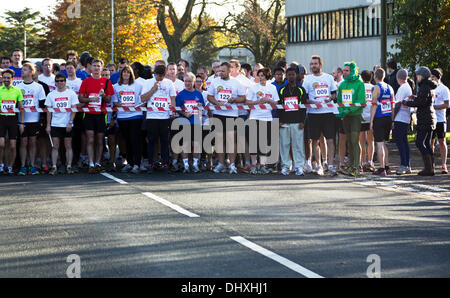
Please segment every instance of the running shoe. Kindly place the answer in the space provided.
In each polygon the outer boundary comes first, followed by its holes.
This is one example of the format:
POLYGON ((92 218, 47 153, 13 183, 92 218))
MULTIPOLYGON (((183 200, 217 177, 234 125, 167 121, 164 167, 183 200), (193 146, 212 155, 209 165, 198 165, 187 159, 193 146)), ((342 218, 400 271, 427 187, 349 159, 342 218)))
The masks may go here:
POLYGON ((199 170, 198 164, 193 164, 192 169, 193 172, 195 173, 199 173, 200 172, 200 168, 199 170))
POLYGON ((183 174, 185 174, 190 173, 190 169, 188 164, 186 165, 185 163, 183 170, 183 174))
POLYGON ((259 174, 263 175, 270 174, 271 172, 269 169, 264 166, 259 169, 259 174))
POLYGON ((214 173, 222 173, 226 172, 226 170, 225 166, 220 163, 214 168, 213 172, 214 170, 214 173))
POLYGON ((334 177, 338 175, 338 174, 333 165, 329 165, 328 168, 329 172, 331 177, 334 177))
POLYGON ((153 172, 153 167, 150 163, 147 167, 147 172, 148 174, 152 174, 153 172))
POLYGON ((29 169, 29 171, 31 174, 32 175, 38 175, 41 173, 33 166, 32 165, 29 169))
POLYGON ((374 172, 374 175, 385 176, 386 176, 386 172, 385 168, 380 168, 374 172))
POLYGON ((442 168, 442 174, 448 174, 447 166, 445 165, 443 165, 442 168))
POLYGON ((295 171, 295 175, 298 176, 305 176, 304 172, 302 168, 296 168, 295 171))
POLYGON ((137 174, 141 173, 140 172, 140 167, 138 165, 134 165, 132 169, 131 168, 130 173, 137 174))
POLYGON ((57 173, 57 168, 55 167, 51 167, 50 172, 49 170, 49 175, 55 176, 57 173))
POLYGON ((14 175, 14 173, 12 167, 7 167, 6 174, 12 176, 10 175, 14 175))
POLYGON ((238 174, 238 172, 236 166, 233 164, 231 164, 229 168, 229 174, 238 174))
POLYGON ((3 174, 4 172, 4 164, 1 164, 0 167, 0 174, 3 174))
POLYGON ((323 176, 324 174, 324 172, 322 166, 318 165, 320 166, 317 166, 315 173, 320 176, 323 176))
POLYGON ((48 174, 49 173, 49 169, 48 166, 44 165, 43 165, 41 169, 41 170, 44 174, 48 174))
POLYGON ((71 175, 75 173, 75 172, 72 167, 73 166, 68 166, 66 169, 66 173, 69 175, 71 175))
POLYGON ((96 174, 97 173, 95 167, 91 167, 93 166, 89 167, 88 173, 91 174, 96 174))
POLYGON ((307 163, 305 165, 305 172, 308 174, 313 172, 313 170, 311 164, 307 163))
POLYGON ((27 170, 25 166, 23 166, 23 168, 22 166, 17 174, 19 176, 26 176, 27 174, 27 170))
POLYGON ((122 173, 127 173, 131 171, 132 170, 132 166, 129 164, 125 165, 121 170, 122 173))
MULTIPOLYGON (((281 173, 282 175, 287 176, 291 173, 290 172, 288 168, 282 168, 281 173)), ((299 170, 298 168, 296 171, 299 170)))

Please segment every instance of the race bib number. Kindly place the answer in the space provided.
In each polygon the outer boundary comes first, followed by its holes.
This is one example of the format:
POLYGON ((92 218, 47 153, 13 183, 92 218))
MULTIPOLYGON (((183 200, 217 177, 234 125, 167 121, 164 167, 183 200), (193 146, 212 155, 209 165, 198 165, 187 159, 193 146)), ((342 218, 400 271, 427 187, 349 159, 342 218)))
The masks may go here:
POLYGON ((352 97, 352 90, 343 90, 342 93, 342 103, 345 104, 351 104, 353 102, 352 97))
POLYGON ((94 93, 96 94, 91 94, 89 95, 89 99, 95 99, 95 101, 89 102, 89 107, 101 107, 101 99, 99 95, 99 94, 94 93))
POLYGON ((55 108, 63 109, 68 108, 69 108, 69 99, 66 97, 62 98, 56 98, 55 101, 55 108))
POLYGON ((12 85, 16 87, 20 84, 24 82, 24 81, 23 77, 14 77, 13 80, 12 85))
POLYGON ((289 98, 285 98, 284 102, 285 102, 286 107, 285 111, 297 111, 299 110, 298 105, 298 98, 296 97, 287 97, 289 98))
POLYGON ((329 92, 329 86, 327 85, 316 85, 315 88, 316 99, 326 100, 327 99, 330 97, 329 92))
POLYGON ((135 104, 135 92, 131 91, 132 92, 127 92, 123 91, 125 92, 120 92, 120 101, 122 105, 127 106, 134 106, 135 104))
POLYGON ((195 100, 186 100, 184 105, 185 105, 186 110, 190 113, 194 115, 198 115, 199 114, 199 110, 197 109, 196 110, 193 108, 198 108, 199 107, 199 103, 195 100))
POLYGON ((387 114, 392 112, 392 104, 390 99, 385 99, 381 100, 381 113, 383 114, 387 114))
POLYGON ((29 95, 24 95, 23 97, 23 101, 22 101, 24 109, 25 108, 30 108, 34 107, 34 98, 33 94, 27 94, 29 95))
POLYGON ((219 90, 218 94, 218 98, 217 100, 218 102, 226 104, 227 103, 232 99, 232 92, 233 91, 229 90, 221 89, 223 90, 219 90))
MULTIPOLYGON (((3 100, 1 104, 1 109, 5 111, 9 109, 12 110, 15 108, 16 104, 16 102, 12 100, 3 100)), ((4 113, 4 115, 14 115, 14 113, 4 113)))
POLYGON ((153 100, 153 107, 155 108, 159 108, 168 109, 169 107, 169 105, 168 98, 155 97, 153 100))
POLYGON ((371 103, 372 99, 372 91, 371 89, 367 89, 366 92, 366 101, 370 101, 371 103))

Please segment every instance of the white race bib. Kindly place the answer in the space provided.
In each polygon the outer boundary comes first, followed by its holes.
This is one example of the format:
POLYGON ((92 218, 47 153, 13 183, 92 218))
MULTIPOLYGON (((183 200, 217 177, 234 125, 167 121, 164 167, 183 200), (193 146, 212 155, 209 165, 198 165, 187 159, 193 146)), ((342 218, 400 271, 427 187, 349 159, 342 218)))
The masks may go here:
POLYGON ((390 99, 382 99, 381 102, 381 113, 383 114, 387 114, 392 112, 392 104, 390 99))
POLYGON ((99 95, 100 94, 94 93, 93 93, 89 95, 89 99, 95 98, 97 100, 90 102, 89 103, 89 107, 101 107, 101 99, 99 95))
POLYGON ((194 108, 198 108, 199 107, 199 103, 195 100, 186 100, 184 105, 187 111, 190 113, 194 115, 198 115, 199 114, 199 110, 194 110, 194 108))
POLYGON ((168 98, 156 97, 153 100, 153 107, 156 108, 161 108, 168 109, 169 107, 169 105, 168 98))
POLYGON ((298 98, 296 97, 288 97, 284 99, 284 102, 287 107, 286 107, 285 111, 298 111, 298 98))
POLYGON ((229 90, 222 89, 218 91, 218 98, 217 100, 218 102, 226 104, 227 103, 232 99, 232 92, 233 91, 229 90))
POLYGON ((124 92, 120 92, 120 101, 123 106, 135 106, 135 92, 131 91, 131 92, 122 91, 124 92))
POLYGON ((329 86, 327 85, 317 85, 313 88, 315 88, 316 99, 326 100, 329 99, 329 86))
POLYGON ((34 104, 34 96, 33 94, 29 94, 27 95, 23 95, 23 101, 22 101, 24 109, 25 108, 30 108, 35 107, 34 104))
MULTIPOLYGON (((10 109, 13 110, 15 108, 16 104, 16 102, 12 100, 3 100, 1 104, 1 109, 6 111, 6 110, 10 109)), ((14 115, 14 113, 4 113, 4 115, 14 115)))
POLYGON ((55 98, 55 108, 62 109, 70 108, 69 105, 69 99, 66 97, 62 97, 64 98, 55 98))

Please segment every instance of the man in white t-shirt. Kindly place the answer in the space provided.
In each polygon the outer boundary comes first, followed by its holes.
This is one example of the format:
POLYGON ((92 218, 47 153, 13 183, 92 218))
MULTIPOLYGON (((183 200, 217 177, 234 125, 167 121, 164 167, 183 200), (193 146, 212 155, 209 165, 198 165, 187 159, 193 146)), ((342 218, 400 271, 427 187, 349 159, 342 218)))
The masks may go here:
POLYGON ((431 79, 435 81, 438 85, 435 91, 434 108, 436 112, 437 122, 436 128, 433 132, 433 140, 432 147, 434 151, 435 138, 438 139, 441 158, 442 164, 442 174, 448 174, 447 166, 446 166, 448 150, 446 140, 447 125, 446 120, 446 111, 449 106, 449 96, 450 98, 449 88, 441 82, 442 73, 441 69, 433 69, 431 72, 431 79))
POLYGON ((52 91, 56 89, 55 80, 55 75, 51 72, 53 72, 53 67, 52 60, 49 58, 45 58, 42 62, 42 67, 43 73, 38 76, 38 80, 45 83, 49 86, 50 91, 52 91))
MULTIPOLYGON (((212 105, 221 106, 245 102, 245 91, 241 84, 235 79, 230 76, 231 65, 227 62, 221 63, 220 72, 220 78, 215 79, 208 90, 208 100, 212 105)), ((229 174, 237 174, 237 169, 235 165, 236 154, 235 137, 236 133, 234 127, 227 130, 226 121, 235 121, 239 114, 237 109, 227 110, 228 111, 217 110, 213 111, 214 118, 218 119, 221 121, 224 131, 217 130, 217 138, 222 140, 225 134, 224 148, 234 148, 233 152, 228 152, 230 161, 229 174)), ((226 172, 225 161, 225 153, 217 153, 219 161, 219 163, 214 170, 215 173, 226 172)), ((223 152, 225 150, 218 150, 223 152)))
MULTIPOLYGON (((56 175, 57 171, 57 165, 56 167, 59 152, 60 138, 64 139, 64 143, 66 151, 66 168, 67 174, 73 174, 74 172, 72 166, 73 153, 72 146, 72 138, 73 122, 76 112, 47 112, 47 123, 46 132, 51 136, 53 145, 51 157, 52 161, 52 166, 49 175, 56 175)), ((66 87, 66 76, 60 73, 55 76, 55 83, 57 86, 56 90, 49 93, 45 102, 46 108, 55 108, 59 109, 76 108, 79 103, 78 97, 75 92, 66 87)))
MULTIPOLYGON (((21 167, 18 173, 19 176, 24 176, 28 173, 34 175, 40 174, 39 172, 35 167, 37 147, 37 139, 41 126, 39 113, 29 112, 24 112, 24 119, 21 121, 24 126, 24 131, 21 135, 20 154, 21 167), (28 156, 30 163, 29 169, 26 168, 26 162, 28 156)), ((35 73, 35 66, 30 63, 24 63, 22 70, 22 76, 24 81, 17 86, 22 91, 23 97, 23 108, 39 108, 39 101, 47 99, 46 98, 45 92, 41 84, 38 83, 33 80, 33 76, 35 73)))
POLYGON ((147 81, 143 88, 141 99, 143 103, 147 103, 147 108, 160 109, 157 111, 147 111, 146 121, 148 142, 148 172, 149 174, 153 173, 155 145, 159 137, 161 146, 162 170, 167 173, 168 172, 169 156, 169 138, 171 106, 174 107, 176 106, 175 100, 176 92, 174 85, 171 80, 166 78, 167 69, 166 69, 165 65, 159 65, 155 67, 155 77, 147 81))
MULTIPOLYGON (((238 80, 245 92, 246 97, 250 88, 255 84, 249 79, 241 73, 241 65, 239 61, 234 59, 229 61, 231 67, 230 76, 235 79, 238 80)), ((248 141, 246 137, 241 140, 238 140, 238 143, 245 142, 245 153, 242 157, 246 160, 242 170, 247 173, 250 171, 251 162, 250 158, 248 141)), ((238 114, 244 121, 247 120, 249 114, 247 110, 238 110, 238 114)))
MULTIPOLYGON (((319 142, 321 134, 325 137, 327 145, 327 152, 328 168, 332 176, 336 176, 336 172, 334 165, 335 141, 334 143, 336 117, 335 115, 336 107, 322 107, 318 108, 308 108, 308 126, 313 144, 312 148, 314 157, 317 163, 315 171, 318 175, 322 176, 324 172, 321 162, 321 158, 319 142)), ((308 94, 310 104, 317 104, 324 105, 332 103, 336 98, 337 87, 332 76, 322 72, 323 63, 320 56, 315 55, 311 57, 310 70, 312 74, 305 77, 303 86, 308 94)))

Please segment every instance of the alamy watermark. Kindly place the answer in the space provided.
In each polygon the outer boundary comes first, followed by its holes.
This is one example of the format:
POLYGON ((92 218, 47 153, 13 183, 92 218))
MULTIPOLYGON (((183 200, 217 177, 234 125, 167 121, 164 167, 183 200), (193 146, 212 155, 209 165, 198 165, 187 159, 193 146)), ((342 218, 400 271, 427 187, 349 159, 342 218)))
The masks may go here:
POLYGON ((76 18, 81 18, 81 0, 74 0, 68 7, 66 13, 67 11, 67 17, 71 19, 76 18))
POLYGON ((379 255, 375 254, 371 254, 367 257, 366 261, 367 263, 371 263, 368 267, 366 273, 367 277, 370 278, 381 278, 381 259, 379 255))

